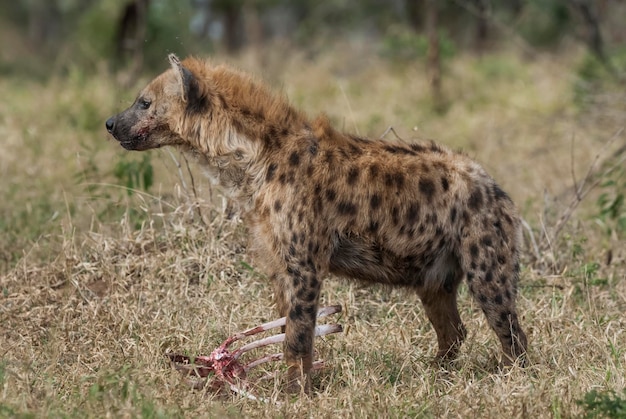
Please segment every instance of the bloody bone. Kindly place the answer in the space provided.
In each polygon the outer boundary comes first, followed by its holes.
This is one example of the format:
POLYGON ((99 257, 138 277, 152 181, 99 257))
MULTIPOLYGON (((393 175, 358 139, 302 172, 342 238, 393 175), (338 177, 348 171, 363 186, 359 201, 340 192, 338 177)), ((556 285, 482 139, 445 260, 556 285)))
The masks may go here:
MULTIPOLYGON (((197 356, 193 358, 182 354, 170 353, 166 354, 174 368, 187 376, 207 378, 189 383, 195 388, 204 388, 210 375, 214 375, 210 384, 211 389, 217 390, 227 384, 232 391, 254 400, 265 400, 255 396, 247 390, 249 384, 246 380, 247 372, 254 367, 267 362, 280 360, 284 357, 282 353, 278 353, 267 355, 244 364, 239 363, 239 359, 245 352, 270 345, 280 343, 285 340, 285 334, 281 333, 253 341, 231 352, 229 348, 233 343, 247 337, 255 335, 279 327, 286 325, 286 317, 282 318, 257 326, 236 334, 228 338, 208 356, 197 356)), ((342 326, 338 324, 325 324, 316 326, 315 331, 315 336, 322 336, 343 331, 342 326)), ((340 313, 342 309, 340 305, 336 305, 320 308, 316 317, 321 318, 334 314, 340 313)), ((313 363, 313 369, 319 369, 324 367, 324 362, 320 360, 313 363)))

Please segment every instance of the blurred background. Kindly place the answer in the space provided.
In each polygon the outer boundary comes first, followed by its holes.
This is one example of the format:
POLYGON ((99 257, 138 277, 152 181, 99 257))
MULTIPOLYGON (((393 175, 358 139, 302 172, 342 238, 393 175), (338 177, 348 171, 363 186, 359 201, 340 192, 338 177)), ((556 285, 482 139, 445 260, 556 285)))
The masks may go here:
POLYGON ((480 54, 514 45, 527 55, 549 52, 555 53, 576 43, 585 46, 607 71, 615 74, 619 69, 612 54, 626 39, 624 2, 607 0, 341 0, 322 2, 311 0, 54 0, 22 0, 13 2, 3 1, 0 7, 2 30, 1 71, 3 75, 20 74, 43 78, 66 71, 74 65, 91 71, 104 63, 112 71, 131 68, 137 74, 146 69, 162 67, 164 54, 171 51, 184 55, 236 54, 253 49, 264 59, 263 50, 277 43, 313 54, 322 50, 332 50, 334 42, 349 39, 366 41, 374 53, 393 61, 443 60, 464 53, 480 54))

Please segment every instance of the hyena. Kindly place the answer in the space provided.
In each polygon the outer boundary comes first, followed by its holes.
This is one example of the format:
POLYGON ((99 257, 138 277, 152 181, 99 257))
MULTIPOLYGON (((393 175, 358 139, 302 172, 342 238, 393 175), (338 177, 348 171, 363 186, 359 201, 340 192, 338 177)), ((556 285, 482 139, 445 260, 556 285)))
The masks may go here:
POLYGON ((453 359, 466 335, 457 307, 457 290, 463 279, 502 344, 505 365, 525 356, 527 339, 519 323, 515 301, 519 274, 520 220, 512 200, 476 161, 431 142, 409 144, 367 139, 335 130, 324 115, 311 122, 282 96, 273 93, 263 84, 237 70, 192 58, 180 62, 175 55, 168 56, 172 67, 154 79, 142 90, 131 107, 106 121, 106 128, 127 150, 144 150, 172 145, 195 156, 211 178, 239 205, 250 230, 258 261, 272 282, 279 314, 287 317, 284 350, 288 371, 288 390, 309 389, 315 323, 322 281, 329 273, 345 277, 409 288, 418 294, 438 337, 438 358, 453 359))

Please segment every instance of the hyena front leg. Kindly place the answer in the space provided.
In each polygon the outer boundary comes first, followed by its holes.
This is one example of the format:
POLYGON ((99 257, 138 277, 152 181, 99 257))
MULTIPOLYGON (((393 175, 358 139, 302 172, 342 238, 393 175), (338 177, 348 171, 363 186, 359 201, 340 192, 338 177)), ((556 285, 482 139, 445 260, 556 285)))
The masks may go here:
POLYGON ((283 275, 278 276, 277 288, 283 290, 276 295, 284 299, 282 303, 278 303, 280 311, 282 307, 287 318, 285 330, 284 359, 288 366, 287 379, 287 392, 294 393, 303 391, 307 394, 310 390, 310 379, 309 374, 313 361, 313 345, 321 282, 314 268, 305 266, 301 262, 295 267, 289 266, 283 275))

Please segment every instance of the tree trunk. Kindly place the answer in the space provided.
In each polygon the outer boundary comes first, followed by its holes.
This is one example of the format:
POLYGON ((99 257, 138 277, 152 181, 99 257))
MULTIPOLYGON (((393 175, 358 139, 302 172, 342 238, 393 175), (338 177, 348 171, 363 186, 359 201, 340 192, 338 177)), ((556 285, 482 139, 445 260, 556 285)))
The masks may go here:
POLYGON ((428 38, 428 46, 427 63, 434 109, 438 112, 444 111, 444 102, 442 92, 441 65, 440 50, 440 45, 438 33, 438 11, 437 0, 426 0, 426 27, 428 38))
POLYGON ((116 35, 116 53, 118 64, 123 65, 128 67, 128 72, 125 84, 131 83, 138 75, 142 70, 144 59, 144 42, 146 37, 147 27, 147 17, 150 0, 134 0, 127 3, 118 21, 116 35))

